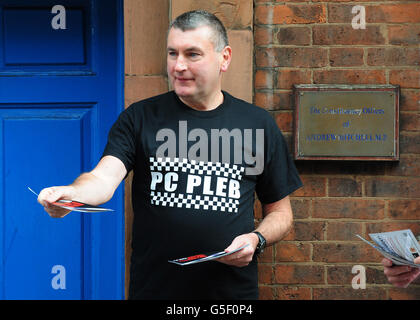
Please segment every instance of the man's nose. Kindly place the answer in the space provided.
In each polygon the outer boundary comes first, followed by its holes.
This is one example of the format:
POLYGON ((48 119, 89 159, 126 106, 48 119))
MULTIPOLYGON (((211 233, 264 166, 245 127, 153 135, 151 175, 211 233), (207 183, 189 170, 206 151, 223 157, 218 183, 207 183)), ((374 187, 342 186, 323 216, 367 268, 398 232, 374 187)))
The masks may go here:
POLYGON ((179 72, 184 71, 187 69, 187 65, 185 60, 182 56, 178 56, 177 60, 176 61, 175 67, 175 71, 179 72))

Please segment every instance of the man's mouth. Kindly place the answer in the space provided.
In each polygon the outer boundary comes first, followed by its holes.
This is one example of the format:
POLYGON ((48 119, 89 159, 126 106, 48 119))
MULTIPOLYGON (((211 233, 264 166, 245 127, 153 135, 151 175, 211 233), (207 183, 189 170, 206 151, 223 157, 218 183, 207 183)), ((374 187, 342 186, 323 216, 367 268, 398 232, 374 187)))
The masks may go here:
POLYGON ((182 82, 191 81, 195 79, 191 78, 186 78, 176 77, 175 79, 182 82))

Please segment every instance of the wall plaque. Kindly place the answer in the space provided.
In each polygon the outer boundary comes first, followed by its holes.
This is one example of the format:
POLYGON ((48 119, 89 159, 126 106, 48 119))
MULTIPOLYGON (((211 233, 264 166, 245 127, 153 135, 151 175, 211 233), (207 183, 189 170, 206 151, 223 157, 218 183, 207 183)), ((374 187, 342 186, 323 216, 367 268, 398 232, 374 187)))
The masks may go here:
POLYGON ((399 87, 391 85, 294 85, 295 101, 294 154, 295 160, 399 160, 399 87))

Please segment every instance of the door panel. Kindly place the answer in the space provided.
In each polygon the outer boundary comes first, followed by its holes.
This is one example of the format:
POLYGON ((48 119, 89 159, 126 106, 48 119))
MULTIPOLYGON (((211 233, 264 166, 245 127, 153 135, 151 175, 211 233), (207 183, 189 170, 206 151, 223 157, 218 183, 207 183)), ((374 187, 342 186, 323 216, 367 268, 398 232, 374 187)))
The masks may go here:
POLYGON ((38 192, 44 187, 70 184, 80 173, 92 170, 99 160, 106 142, 109 129, 123 108, 123 82, 122 1, 112 0, 67 0, 59 2, 65 9, 66 29, 53 29, 51 22, 56 15, 50 11, 57 3, 53 1, 10 1, 0 0, 0 57, 0 168, 0 233, 0 256, 2 260, 0 267, 0 299, 121 299, 124 295, 124 240, 123 191, 121 185, 111 201, 104 206, 115 209, 112 213, 90 214, 73 212, 61 219, 51 218, 36 201, 36 196, 29 192, 27 186, 38 192))

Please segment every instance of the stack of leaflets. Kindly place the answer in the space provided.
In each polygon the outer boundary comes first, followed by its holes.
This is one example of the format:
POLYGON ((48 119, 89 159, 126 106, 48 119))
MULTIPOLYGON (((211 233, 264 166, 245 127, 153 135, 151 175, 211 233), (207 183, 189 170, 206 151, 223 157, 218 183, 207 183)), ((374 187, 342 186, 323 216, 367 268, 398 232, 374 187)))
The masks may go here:
POLYGON ((168 262, 183 266, 193 264, 209 261, 225 256, 230 255, 238 251, 239 251, 248 246, 248 244, 246 244, 230 252, 222 251, 209 254, 199 254, 183 258, 181 258, 173 260, 169 260, 168 262))
MULTIPOLYGON (((59 200, 50 204, 59 207, 61 207, 68 210, 87 213, 100 212, 115 211, 112 209, 104 208, 87 204, 78 201, 72 200, 59 200)), ((39 195, 29 187, 28 188, 31 192, 37 196, 39 195)))
POLYGON ((413 263, 414 259, 420 256, 420 246, 418 242, 410 229, 405 230, 401 230, 390 232, 368 234, 375 243, 374 245, 359 235, 355 235, 370 245, 381 253, 385 257, 391 260, 396 265, 405 265, 420 268, 420 265, 413 263))

